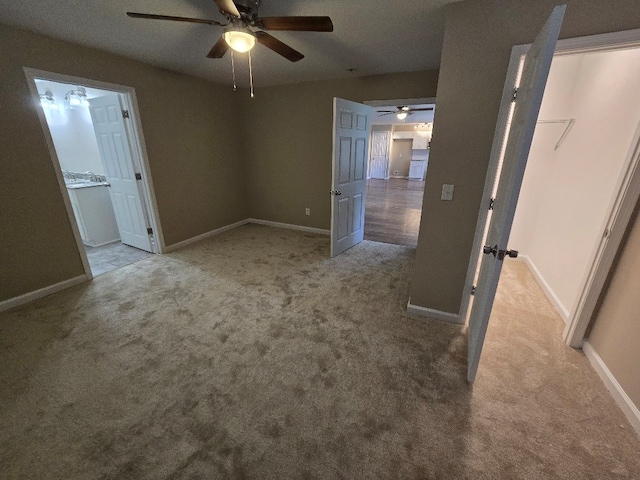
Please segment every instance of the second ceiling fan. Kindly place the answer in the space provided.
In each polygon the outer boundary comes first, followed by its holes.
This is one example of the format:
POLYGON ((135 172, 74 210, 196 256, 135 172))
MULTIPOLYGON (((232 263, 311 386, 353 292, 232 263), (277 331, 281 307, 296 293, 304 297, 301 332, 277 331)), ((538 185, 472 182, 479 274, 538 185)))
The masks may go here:
POLYGON ((222 23, 215 20, 131 12, 127 12, 128 17, 206 24, 224 27, 223 34, 206 56, 213 59, 222 58, 230 48, 241 53, 251 50, 254 46, 256 41, 292 62, 296 62, 302 59, 304 55, 262 30, 333 32, 333 24, 329 16, 294 16, 272 17, 258 17, 258 10, 260 0, 214 0, 219 10, 227 18, 227 23, 222 23), (260 29, 255 32, 252 28, 260 29))
POLYGON ((430 111, 434 110, 434 107, 418 108, 412 108, 408 106, 397 106, 395 110, 378 110, 379 116, 384 116, 394 114, 396 115, 398 119, 402 120, 406 118, 407 116, 419 111, 430 111))

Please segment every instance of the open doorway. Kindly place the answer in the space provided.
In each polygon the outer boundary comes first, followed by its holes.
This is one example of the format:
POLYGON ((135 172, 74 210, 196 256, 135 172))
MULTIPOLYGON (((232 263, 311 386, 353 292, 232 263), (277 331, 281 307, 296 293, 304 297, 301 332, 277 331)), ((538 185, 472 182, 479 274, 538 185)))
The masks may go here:
MULTIPOLYGON (((474 285, 487 291, 487 282, 477 278, 479 257, 500 264, 509 257, 520 256, 520 264, 542 288, 540 295, 548 298, 558 314, 557 318, 567 321, 564 340, 573 347, 582 346, 585 331, 640 192, 640 176, 638 166, 640 147, 640 97, 637 93, 640 68, 640 32, 619 33, 559 41, 552 60, 553 49, 547 52, 551 68, 548 82, 539 83, 541 104, 540 115, 527 117, 526 127, 532 135, 531 149, 526 149, 520 159, 505 153, 506 136, 511 141, 511 131, 524 130, 523 114, 511 124, 514 105, 517 113, 522 89, 527 96, 534 82, 524 73, 522 83, 518 79, 527 46, 514 47, 502 101, 491 160, 467 279, 470 293, 476 292, 476 297, 464 296, 460 311, 462 317, 466 316, 471 299, 489 313, 494 299, 489 295, 479 295, 474 285), (511 218, 504 221, 504 228, 499 231, 499 246, 488 240, 487 226, 495 200, 496 209, 509 200, 510 190, 515 193, 511 218), (522 176, 504 177, 505 166, 511 173, 518 168, 522 176)), ((500 286, 520 313, 530 320, 535 319, 536 308, 519 299, 532 285, 510 283, 507 288, 500 286)), ((471 328, 479 317, 472 312, 469 323, 471 328)), ((505 275, 500 284, 513 280, 514 275, 505 275)), ((500 279, 499 273, 492 280, 495 287, 500 279)), ((534 60, 540 50, 532 47, 534 60)), ((506 272, 516 267, 507 263, 506 272)), ((531 322, 531 335, 536 333, 531 322)))
POLYGON ((611 210, 629 165, 629 155, 635 148, 637 142, 635 138, 640 119, 640 48, 580 53, 554 56, 518 201, 509 243, 516 248, 564 322, 568 323, 575 310, 596 250, 603 236, 608 236, 611 210))
POLYGON ((374 241, 416 247, 419 230, 424 190, 424 182, 427 173, 430 144, 432 135, 435 103, 398 103, 394 100, 393 104, 382 105, 377 101, 372 114, 371 122, 370 153, 368 163, 364 239, 374 241))
POLYGON ((144 164, 140 133, 135 124, 130 123, 135 110, 130 107, 134 100, 129 94, 114 89, 92 86, 90 81, 79 79, 69 83, 58 75, 27 71, 27 75, 33 94, 39 98, 39 114, 51 153, 54 166, 76 238, 87 276, 92 277, 141 260, 160 250, 155 235, 156 217, 151 200, 150 178, 144 164))

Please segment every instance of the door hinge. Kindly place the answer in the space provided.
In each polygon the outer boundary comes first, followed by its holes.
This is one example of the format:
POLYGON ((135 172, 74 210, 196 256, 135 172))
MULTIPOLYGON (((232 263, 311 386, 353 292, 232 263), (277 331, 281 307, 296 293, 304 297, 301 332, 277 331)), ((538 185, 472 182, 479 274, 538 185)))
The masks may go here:
POLYGON ((135 179, 138 180, 142 180, 142 178, 141 173, 135 173, 135 179))
POLYGON ((147 232, 150 236, 151 234, 152 236, 153 232, 152 228, 147 228, 147 232))
POLYGON ((122 111, 122 115, 124 119, 126 119, 130 118, 130 115, 128 110, 124 110, 124 108, 122 111))
POLYGON ((512 102, 516 102, 519 88, 514 88, 513 91, 512 98, 512 102))
POLYGON ((488 209, 491 210, 495 209, 494 208, 495 200, 495 198, 491 198, 490 200, 488 209))
POLYGON ((476 285, 472 286, 470 294, 473 295, 475 295, 476 290, 476 286, 474 286, 476 285))
POLYGON ((603 238, 605 238, 605 239, 610 237, 610 229, 607 228, 604 233, 603 238))

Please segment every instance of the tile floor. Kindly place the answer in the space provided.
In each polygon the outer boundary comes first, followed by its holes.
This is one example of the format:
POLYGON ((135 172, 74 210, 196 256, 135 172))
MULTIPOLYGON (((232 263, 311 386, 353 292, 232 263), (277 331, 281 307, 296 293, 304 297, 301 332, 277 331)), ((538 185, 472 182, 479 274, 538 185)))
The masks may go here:
POLYGON ((94 277, 115 269, 137 262, 152 255, 151 253, 126 245, 121 242, 114 242, 112 243, 97 247, 85 246, 89 263, 94 277))

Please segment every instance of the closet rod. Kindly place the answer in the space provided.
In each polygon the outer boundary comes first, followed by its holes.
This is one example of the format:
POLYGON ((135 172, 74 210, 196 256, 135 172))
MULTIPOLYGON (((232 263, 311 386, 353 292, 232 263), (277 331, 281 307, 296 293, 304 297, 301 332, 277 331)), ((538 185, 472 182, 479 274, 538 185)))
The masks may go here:
POLYGON ((562 119, 542 120, 538 120, 537 123, 542 124, 566 124, 566 127, 556 145, 555 146, 554 151, 558 149, 565 139, 569 133, 569 132, 575 123, 576 120, 572 118, 573 119, 562 119))

